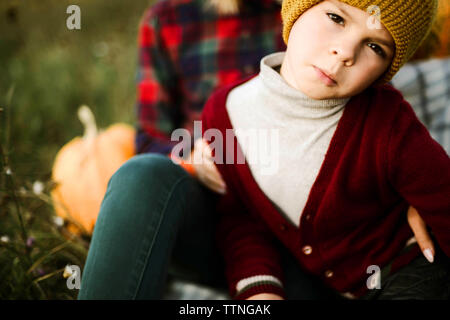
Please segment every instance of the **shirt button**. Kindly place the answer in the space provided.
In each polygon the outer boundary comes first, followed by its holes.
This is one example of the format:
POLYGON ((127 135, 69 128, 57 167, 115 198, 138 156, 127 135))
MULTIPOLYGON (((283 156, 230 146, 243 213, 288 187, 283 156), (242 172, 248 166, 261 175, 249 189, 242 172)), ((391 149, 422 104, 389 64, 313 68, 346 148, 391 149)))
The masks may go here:
POLYGON ((326 278, 330 278, 333 277, 334 274, 333 271, 329 270, 326 270, 324 274, 326 278))
POLYGON ((312 247, 308 245, 307 245, 303 247, 302 250, 305 255, 308 255, 312 253, 312 247))

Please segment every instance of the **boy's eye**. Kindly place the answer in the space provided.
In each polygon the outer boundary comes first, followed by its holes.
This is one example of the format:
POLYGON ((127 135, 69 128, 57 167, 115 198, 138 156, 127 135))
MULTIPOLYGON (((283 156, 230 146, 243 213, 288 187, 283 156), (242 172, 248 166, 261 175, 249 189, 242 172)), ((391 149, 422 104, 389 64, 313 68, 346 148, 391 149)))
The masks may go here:
POLYGON ((377 54, 383 57, 385 57, 385 53, 383 49, 378 45, 373 43, 369 43, 368 46, 377 54))
POLYGON ((344 23, 344 19, 338 15, 333 13, 327 13, 328 17, 333 21, 338 24, 342 24, 344 23))

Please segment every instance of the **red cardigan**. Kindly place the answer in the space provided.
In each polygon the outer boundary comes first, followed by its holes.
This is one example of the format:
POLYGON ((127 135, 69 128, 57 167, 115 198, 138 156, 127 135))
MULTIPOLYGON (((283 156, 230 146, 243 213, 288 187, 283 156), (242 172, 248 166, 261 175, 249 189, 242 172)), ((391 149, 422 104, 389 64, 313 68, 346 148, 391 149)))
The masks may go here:
POLYGON ((432 231, 440 247, 450 257, 450 159, 446 152, 431 136, 399 91, 389 85, 370 87, 360 94, 350 99, 346 106, 330 144, 318 175, 312 187, 298 228, 284 218, 255 182, 247 163, 237 164, 237 153, 242 151, 235 136, 233 143, 226 143, 226 130, 232 127, 225 105, 229 90, 249 79, 244 79, 217 90, 206 103, 202 116, 202 133, 211 128, 218 128, 223 134, 224 150, 212 150, 223 162, 216 165, 227 186, 227 193, 220 198, 217 209, 221 216, 217 237, 226 262, 226 272, 231 296, 237 299, 243 299, 258 293, 269 292, 284 295, 282 289, 271 285, 262 285, 254 287, 237 296, 235 287, 238 280, 257 275, 274 275, 283 281, 283 275, 274 241, 278 238, 292 253, 306 271, 321 278, 325 284, 341 293, 349 292, 359 297, 366 292, 366 281, 371 274, 366 271, 369 265, 377 265, 382 268, 389 264, 391 273, 408 263, 421 252, 417 244, 406 253, 400 254, 406 242, 413 234, 407 222, 406 214, 409 204, 415 207, 432 231), (226 154, 234 155, 234 164, 225 164, 226 154))

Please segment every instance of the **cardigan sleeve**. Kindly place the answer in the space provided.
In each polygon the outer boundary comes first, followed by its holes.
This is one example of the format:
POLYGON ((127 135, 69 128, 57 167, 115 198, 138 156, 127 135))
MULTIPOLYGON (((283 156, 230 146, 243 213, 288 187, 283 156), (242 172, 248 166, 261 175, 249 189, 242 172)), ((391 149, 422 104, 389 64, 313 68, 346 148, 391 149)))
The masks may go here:
POLYGON ((450 158, 446 152, 431 136, 426 128, 419 120, 408 102, 403 101, 400 107, 390 130, 387 158, 388 166, 388 174, 390 181, 399 194, 411 205, 417 209, 420 215, 431 229, 439 245, 448 257, 450 256, 450 158))
POLYGON ((217 240, 220 250, 224 257, 226 275, 229 287, 230 296, 234 299, 245 299, 253 295, 261 293, 274 293, 284 297, 282 285, 276 281, 278 279, 282 284, 283 278, 278 253, 273 244, 272 235, 263 222, 258 219, 252 217, 239 202, 233 194, 233 191, 228 188, 227 192, 219 201, 217 207, 217 212, 221 215, 217 231, 217 240), (244 279, 248 280, 248 285, 242 288, 238 289, 238 283, 242 283, 244 279))
MULTIPOLYGON (((282 286, 278 284, 283 281, 279 257, 274 242, 275 237, 261 219, 254 216, 246 209, 244 199, 238 196, 239 192, 236 187, 242 186, 235 169, 235 164, 215 164, 227 186, 227 191, 217 202, 216 212, 220 215, 219 223, 216 234, 217 242, 225 261, 225 270, 230 294, 233 299, 245 299, 253 295, 261 293, 274 293, 284 297, 282 286), (237 285, 241 286, 242 282, 250 284, 237 291, 237 285)), ((226 96, 223 89, 215 92, 207 101, 202 113, 202 137, 207 129, 223 129, 222 133, 224 137, 223 120, 225 110, 224 105, 226 96)), ((217 153, 213 149, 213 154, 217 153)))

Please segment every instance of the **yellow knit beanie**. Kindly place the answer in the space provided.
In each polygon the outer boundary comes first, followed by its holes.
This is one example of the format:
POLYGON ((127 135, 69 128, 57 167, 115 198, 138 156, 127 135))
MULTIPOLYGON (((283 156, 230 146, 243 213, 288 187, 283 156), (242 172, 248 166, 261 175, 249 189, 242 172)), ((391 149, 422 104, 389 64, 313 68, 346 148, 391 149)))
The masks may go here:
MULTIPOLYGON (((379 19, 390 33, 395 43, 396 51, 390 66, 383 76, 379 79, 381 83, 387 83, 396 73, 413 55, 429 32, 436 15, 438 0, 339 0, 342 2, 365 11, 373 5, 378 6, 380 14, 379 19)), ((288 43, 289 34, 292 27, 302 13, 323 0, 284 0, 282 6, 281 14, 283 22, 283 38, 285 43, 288 43)))

